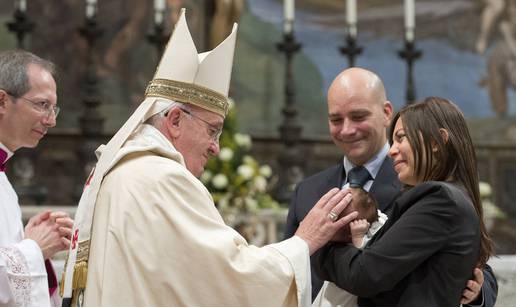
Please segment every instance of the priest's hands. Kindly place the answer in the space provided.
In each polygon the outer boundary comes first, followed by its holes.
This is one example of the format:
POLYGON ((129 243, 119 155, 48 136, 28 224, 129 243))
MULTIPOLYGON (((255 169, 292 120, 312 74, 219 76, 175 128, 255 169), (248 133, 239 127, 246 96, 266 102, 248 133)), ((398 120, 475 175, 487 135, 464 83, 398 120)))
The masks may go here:
POLYGON ((70 242, 71 233, 73 225, 73 220, 64 212, 55 212, 45 211, 31 218, 25 228, 25 238, 32 239, 38 244, 41 249, 44 259, 50 258, 57 252, 68 249, 70 242))
POLYGON ((310 256, 311 255, 330 240, 338 230, 353 220, 358 216, 358 212, 354 211, 346 215, 339 218, 340 214, 348 205, 351 201, 352 197, 350 193, 346 190, 342 190, 335 188, 324 195, 310 211, 300 224, 295 234, 308 243, 310 256))

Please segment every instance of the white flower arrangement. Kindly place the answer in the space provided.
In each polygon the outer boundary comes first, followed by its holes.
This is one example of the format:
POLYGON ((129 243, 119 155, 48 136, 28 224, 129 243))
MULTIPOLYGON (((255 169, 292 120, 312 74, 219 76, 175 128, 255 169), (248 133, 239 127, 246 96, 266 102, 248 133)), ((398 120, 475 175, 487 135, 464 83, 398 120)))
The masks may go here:
POLYGON ((259 172, 262 176, 266 178, 270 178, 272 175, 272 170, 270 166, 266 165, 260 167, 259 172))
POLYGON ((274 179, 272 169, 267 165, 262 165, 254 158, 249 153, 252 146, 252 141, 250 135, 239 133, 234 133, 235 129, 235 118, 234 110, 230 107, 230 111, 225 121, 223 134, 221 135, 220 144, 221 149, 219 155, 209 160, 204 173, 201 177, 201 180, 212 194, 215 203, 224 216, 234 216, 242 212, 256 213, 258 211, 266 208, 279 209, 279 204, 269 195, 268 191, 271 185, 269 181, 274 179))
POLYGON ((223 147, 225 148, 221 148, 219 155, 219 159, 223 161, 228 161, 232 159, 233 157, 233 150, 227 147, 223 147))
POLYGON ((481 198, 488 198, 490 197, 492 193, 492 189, 491 187, 488 183, 480 181, 479 184, 479 193, 481 198))
POLYGON ((213 175, 210 170, 205 170, 201 176, 201 178, 200 178, 202 182, 209 182, 213 176, 213 175))
POLYGON ((234 138, 236 144, 241 147, 245 149, 250 149, 252 145, 251 137, 248 135, 247 134, 235 133, 234 138))
POLYGON ((228 183, 228 178, 223 174, 216 174, 211 181, 214 187, 218 189, 223 189, 227 187, 228 183))
POLYGON ((486 226, 489 230, 493 225, 495 220, 499 218, 502 219, 506 217, 505 213, 493 203, 491 199, 492 191, 490 184, 481 181, 479 184, 479 192, 482 205, 483 209, 483 215, 486 226))
POLYGON ((253 177, 255 172, 251 166, 244 164, 242 165, 241 165, 237 168, 237 172, 244 180, 248 180, 252 178, 253 177))
POLYGON ((254 187, 255 187, 257 191, 262 193, 266 192, 267 186, 267 181, 264 176, 258 175, 260 176, 256 176, 253 181, 254 187))

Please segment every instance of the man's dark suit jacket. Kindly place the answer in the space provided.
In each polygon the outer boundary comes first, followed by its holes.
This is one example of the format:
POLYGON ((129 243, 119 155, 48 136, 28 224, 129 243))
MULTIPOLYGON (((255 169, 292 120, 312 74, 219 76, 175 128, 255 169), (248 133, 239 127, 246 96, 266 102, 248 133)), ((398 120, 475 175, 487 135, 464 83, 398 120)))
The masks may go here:
POLYGON ((471 202, 465 191, 453 184, 429 181, 418 185, 406 191, 395 200, 388 220, 362 250, 348 244, 331 244, 315 254, 316 268, 320 276, 333 282, 338 286, 362 297, 368 297, 359 301, 360 306, 392 306, 407 307, 416 306, 455 307, 459 305, 463 289, 477 262, 480 248, 480 238, 479 219, 471 202))
MULTIPOLYGON (((294 235, 300 223, 307 214, 322 196, 332 188, 342 186, 345 176, 343 162, 339 164, 322 171, 303 180, 297 186, 291 200, 286 223, 285 238, 289 238, 294 235)), ((390 210, 394 199, 401 189, 402 185, 398 180, 398 176, 393 167, 392 160, 390 157, 386 157, 380 168, 378 173, 369 192, 373 195, 377 201, 381 210, 389 215, 390 210)), ((496 299, 498 287, 492 270, 487 266, 484 272, 485 281, 482 289, 485 301, 483 306, 488 307, 494 306, 496 299)), ((315 273, 314 268, 314 260, 312 256, 311 260, 312 264, 312 299, 315 299, 322 286, 323 282, 315 273)), ((480 303, 482 298, 479 296, 480 303)))

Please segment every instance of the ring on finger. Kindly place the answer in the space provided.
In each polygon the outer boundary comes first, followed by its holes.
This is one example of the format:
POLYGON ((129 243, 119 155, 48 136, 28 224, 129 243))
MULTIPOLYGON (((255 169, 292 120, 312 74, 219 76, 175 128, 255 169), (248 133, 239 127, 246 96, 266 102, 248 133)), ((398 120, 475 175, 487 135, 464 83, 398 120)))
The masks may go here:
POLYGON ((328 217, 331 221, 335 222, 338 218, 338 214, 333 211, 331 211, 328 213, 328 217))

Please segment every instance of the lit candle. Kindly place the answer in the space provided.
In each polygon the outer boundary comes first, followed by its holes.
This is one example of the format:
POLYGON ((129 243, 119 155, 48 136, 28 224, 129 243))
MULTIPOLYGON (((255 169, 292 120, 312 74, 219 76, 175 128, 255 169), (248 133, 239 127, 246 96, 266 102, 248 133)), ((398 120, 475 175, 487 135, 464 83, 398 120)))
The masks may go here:
POLYGON ((155 24, 160 25, 163 23, 163 17, 165 9, 165 0, 154 0, 154 20, 155 24))
POLYGON ((357 34, 357 29, 356 25, 357 21, 357 13, 356 0, 347 0, 346 3, 346 19, 348 30, 348 32, 351 37, 355 38, 357 34))
POLYGON ((96 10, 97 0, 86 0, 86 18, 89 19, 93 19, 96 14, 96 10))
POLYGON ((17 0, 15 3, 15 10, 20 10, 22 12, 26 12, 26 0, 17 0))
POLYGON ((405 38, 407 42, 411 42, 414 40, 415 18, 415 1, 413 0, 404 0, 405 18, 405 38))
POLYGON ((292 33, 293 29, 294 17, 294 10, 295 12, 294 5, 294 0, 284 0, 284 34, 288 34, 292 33))

